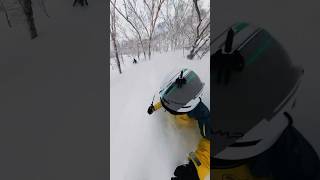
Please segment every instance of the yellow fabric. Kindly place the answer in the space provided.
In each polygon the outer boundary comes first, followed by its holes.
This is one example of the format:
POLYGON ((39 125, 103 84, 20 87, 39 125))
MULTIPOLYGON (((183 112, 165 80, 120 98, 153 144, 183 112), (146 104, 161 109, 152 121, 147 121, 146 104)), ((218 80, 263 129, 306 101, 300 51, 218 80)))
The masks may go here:
POLYGON ((195 119, 191 118, 186 114, 181 114, 183 115, 175 115, 175 119, 176 123, 179 127, 183 127, 192 128, 196 126, 196 122, 195 119))
POLYGON ((273 178, 263 177, 255 177, 251 174, 249 169, 247 165, 242 165, 237 167, 228 169, 213 169, 213 174, 211 174, 211 178, 214 180, 270 180, 273 178))
MULTIPOLYGON (((189 157, 189 158, 195 165, 200 180, 205 180, 205 178, 209 175, 210 171, 210 141, 204 138, 201 138, 196 151, 194 152, 196 156, 196 158, 200 161, 201 165, 199 167, 194 160, 189 157)), ((181 127, 185 127, 189 128, 192 127, 196 127, 196 119, 190 118, 187 114, 184 114, 180 115, 176 115, 174 116, 176 124, 181 127)), ((162 107, 161 102, 159 102, 154 105, 155 111, 161 108, 162 107)))
POLYGON ((155 111, 161 108, 162 107, 161 102, 159 102, 154 105, 155 111))
MULTIPOLYGON (((195 127, 196 125, 195 119, 191 118, 186 114, 182 114, 180 115, 174 115, 175 120, 175 124, 176 122, 177 126, 182 127, 186 127, 190 128, 191 127, 195 127)), ((161 102, 158 102, 154 105, 155 111, 161 108, 162 107, 161 102)))
MULTIPOLYGON (((228 169, 214 169, 211 172, 210 178, 214 180, 272 180, 272 178, 262 177, 264 178, 258 177, 254 177, 250 172, 249 168, 245 165, 242 165, 237 167, 228 169)), ((189 158, 195 165, 200 180, 203 180, 209 175, 210 171, 210 141, 204 138, 202 138, 199 143, 196 151, 194 152, 197 159, 200 161, 201 165, 199 167, 197 164, 193 159, 189 157, 189 158)), ((186 114, 182 114, 184 115, 176 115, 174 116, 176 124, 181 127, 195 127, 196 122, 195 119, 191 118, 186 114)), ((156 111, 162 107, 161 102, 159 102, 154 105, 156 111)))
POLYGON ((198 175, 200 180, 205 180, 205 178, 209 175, 210 171, 210 141, 204 138, 202 138, 199 143, 196 152, 195 150, 195 154, 197 158, 200 162, 201 163, 200 166, 198 166, 195 160, 189 157, 189 158, 194 164, 197 170, 198 175))

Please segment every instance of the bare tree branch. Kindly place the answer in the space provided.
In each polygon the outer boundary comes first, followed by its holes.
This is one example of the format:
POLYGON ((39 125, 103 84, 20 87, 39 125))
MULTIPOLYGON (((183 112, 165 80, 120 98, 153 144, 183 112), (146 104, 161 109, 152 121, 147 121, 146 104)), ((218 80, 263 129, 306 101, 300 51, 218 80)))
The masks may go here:
POLYGON ((10 20, 8 16, 7 10, 2 1, 2 0, 1 1, 1 6, 5 14, 6 19, 9 27, 11 28, 12 26, 10 20))
POLYGON ((208 34, 207 30, 209 27, 209 25, 210 21, 203 26, 201 30, 201 27, 203 20, 201 17, 201 13, 198 4, 198 0, 193 0, 194 7, 197 14, 198 22, 198 24, 196 28, 196 34, 194 42, 192 46, 192 48, 189 55, 187 57, 190 59, 192 59, 204 45, 208 40, 206 40, 205 39, 204 44, 200 45, 203 41, 203 39, 207 37, 209 33, 208 34))
MULTIPOLYGON (((144 56, 146 59, 146 55, 144 49, 144 45, 143 45, 141 33, 139 32, 138 28, 129 18, 129 16, 124 15, 124 13, 119 10, 111 0, 110 2, 118 13, 128 22, 135 31, 137 34, 139 38, 139 41, 143 50, 144 56)), ((127 10, 126 8, 126 6, 127 8, 126 3, 124 3, 125 9, 126 10, 127 10)), ((126 14, 128 14, 127 11, 125 11, 126 14)))
POLYGON ((131 1, 129 0, 127 0, 128 3, 130 7, 130 9, 135 15, 138 19, 145 30, 148 36, 150 36, 147 26, 146 26, 144 21, 143 21, 141 17, 138 13, 136 8, 133 6, 131 1))
MULTIPOLYGON (((113 47, 115 52, 116 61, 120 75, 122 73, 121 66, 119 58, 118 50, 117 45, 116 34, 117 36, 116 27, 116 20, 115 7, 114 5, 112 10, 111 8, 110 18, 111 16, 111 22, 110 26, 111 38, 113 43, 113 47)), ((116 0, 114 0, 113 4, 117 3, 116 2, 116 0)), ((112 2, 111 0, 110 2, 112 2)))

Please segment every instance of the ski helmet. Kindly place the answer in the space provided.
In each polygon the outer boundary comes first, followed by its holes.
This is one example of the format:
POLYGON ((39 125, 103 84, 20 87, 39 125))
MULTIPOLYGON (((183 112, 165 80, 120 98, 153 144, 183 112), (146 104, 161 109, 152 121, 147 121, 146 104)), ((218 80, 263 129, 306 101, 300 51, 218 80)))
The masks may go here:
POLYGON ((180 69, 169 74, 165 79, 162 84, 159 92, 160 96, 160 100, 163 107, 168 111, 173 114, 183 114, 188 112, 195 108, 201 100, 202 91, 203 91, 204 84, 196 73, 190 69, 184 68, 185 69, 180 69))
POLYGON ((301 80, 303 69, 293 64, 290 58, 283 47, 264 29, 245 23, 237 23, 226 30, 211 42, 211 70, 212 100, 213 144, 213 152, 215 160, 242 160, 251 158, 263 152, 271 147, 276 141, 291 121, 290 111, 295 107, 296 96, 301 80))

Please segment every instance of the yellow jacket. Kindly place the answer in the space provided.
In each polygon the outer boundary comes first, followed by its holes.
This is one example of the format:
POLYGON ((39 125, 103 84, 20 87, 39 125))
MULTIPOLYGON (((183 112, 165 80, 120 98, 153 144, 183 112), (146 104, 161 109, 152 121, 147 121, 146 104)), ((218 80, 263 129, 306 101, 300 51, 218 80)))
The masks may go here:
MULTIPOLYGON (((205 177, 209 176, 210 170, 210 143, 209 139, 201 138, 197 148, 195 152, 191 152, 189 155, 188 159, 192 161, 194 164, 197 170, 197 174, 198 174, 200 180, 204 180, 206 178, 205 177)), ((183 115, 175 115, 175 119, 177 124, 180 126, 186 127, 190 127, 194 126, 194 123, 193 123, 195 119, 191 118, 186 114, 181 114, 183 115)), ((154 105, 155 110, 157 110, 161 108, 162 107, 161 102, 159 102, 154 105)))
POLYGON ((189 160, 191 160, 194 164, 197 170, 197 174, 198 174, 200 180, 204 180, 206 177, 210 175, 210 142, 208 139, 202 138, 201 138, 196 151, 189 154, 189 160))

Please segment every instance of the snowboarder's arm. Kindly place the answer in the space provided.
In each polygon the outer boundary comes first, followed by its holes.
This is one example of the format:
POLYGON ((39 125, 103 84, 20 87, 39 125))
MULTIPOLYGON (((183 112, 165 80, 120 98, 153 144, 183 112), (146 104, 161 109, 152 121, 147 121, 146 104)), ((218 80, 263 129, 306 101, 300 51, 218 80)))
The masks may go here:
POLYGON ((191 160, 196 168, 198 176, 200 180, 204 180, 206 176, 208 176, 210 172, 210 142, 208 139, 202 138, 199 143, 196 151, 189 154, 189 160, 191 160))
POLYGON ((174 174, 175 177, 172 177, 171 180, 181 180, 179 179, 188 180, 203 180, 210 175, 210 141, 204 138, 202 138, 199 143, 196 151, 189 154, 189 160, 188 164, 181 165, 176 168, 174 174))

